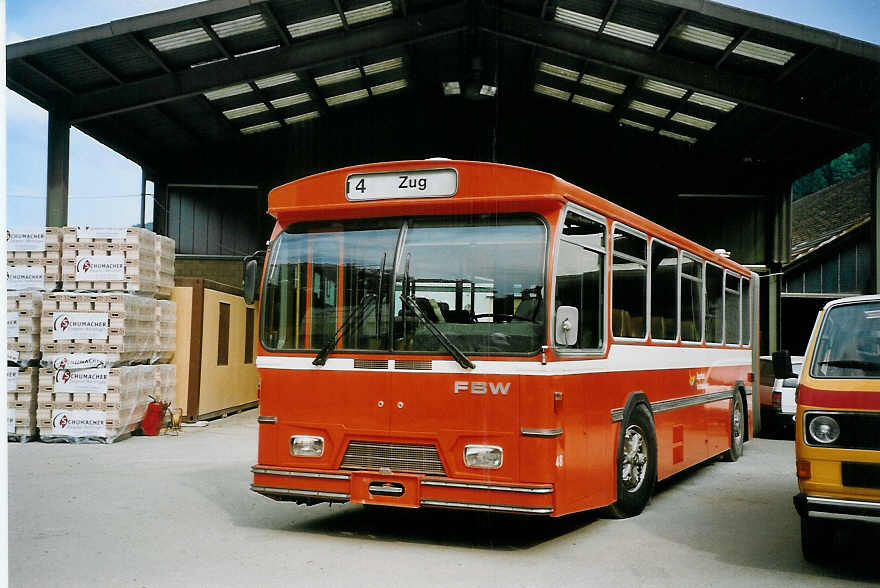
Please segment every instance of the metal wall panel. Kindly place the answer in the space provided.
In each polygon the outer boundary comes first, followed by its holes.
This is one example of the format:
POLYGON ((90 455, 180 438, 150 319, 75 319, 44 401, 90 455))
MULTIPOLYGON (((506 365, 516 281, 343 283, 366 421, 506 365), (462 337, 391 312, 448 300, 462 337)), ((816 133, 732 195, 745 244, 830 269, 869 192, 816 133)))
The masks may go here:
POLYGON ((192 187, 173 185, 168 188, 169 200, 169 234, 177 243, 177 254, 244 256, 257 250, 266 238, 263 206, 264 198, 260 198, 258 190, 250 189, 215 187, 192 187))

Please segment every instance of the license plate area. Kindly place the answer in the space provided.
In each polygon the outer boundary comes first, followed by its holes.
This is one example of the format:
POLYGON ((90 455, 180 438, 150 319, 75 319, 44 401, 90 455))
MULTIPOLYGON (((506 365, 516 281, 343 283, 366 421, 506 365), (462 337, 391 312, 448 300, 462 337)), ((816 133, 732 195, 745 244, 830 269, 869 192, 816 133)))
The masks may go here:
POLYGON ((351 473, 351 490, 350 501, 356 503, 417 508, 420 503, 420 475, 394 474, 389 475, 365 472, 351 473))

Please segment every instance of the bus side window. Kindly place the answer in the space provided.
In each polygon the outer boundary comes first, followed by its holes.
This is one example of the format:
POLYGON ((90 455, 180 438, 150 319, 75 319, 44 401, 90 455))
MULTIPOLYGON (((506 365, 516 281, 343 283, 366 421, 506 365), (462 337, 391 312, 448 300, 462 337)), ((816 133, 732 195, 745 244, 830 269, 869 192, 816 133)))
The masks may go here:
POLYGON ((750 297, 751 291, 751 280, 748 278, 742 278, 741 290, 742 294, 742 344, 746 346, 750 345, 751 341, 751 328, 752 318, 750 297))
POLYGON ((680 311, 681 341, 700 342, 702 337, 702 322, 703 318, 702 303, 702 261, 683 253, 680 260, 681 267, 680 278, 680 311))
POLYGON ((557 255, 557 265, 555 307, 570 306, 577 308, 579 319, 578 340, 573 344, 566 347, 569 349, 597 349, 603 346, 604 323, 605 227, 602 223, 571 212, 566 217, 565 224, 557 255))
POLYGON ((677 278, 678 252, 676 248, 664 244, 655 240, 651 245, 651 339, 656 340, 668 340, 673 341, 677 339, 677 278))
POLYGON ((735 345, 739 344, 740 340, 740 283, 739 276, 728 271, 725 271, 725 288, 724 292, 725 320, 725 343, 735 345))
POLYGON ((612 332, 615 337, 625 337, 642 339, 646 337, 647 291, 647 239, 634 234, 621 227, 615 227, 613 235, 612 298, 612 332))
POLYGON ((706 276, 705 289, 706 297, 705 301, 706 325, 705 338, 706 342, 715 343, 721 343, 724 323, 723 320, 723 289, 724 285, 723 278, 723 271, 720 267, 707 263, 706 266, 706 276))

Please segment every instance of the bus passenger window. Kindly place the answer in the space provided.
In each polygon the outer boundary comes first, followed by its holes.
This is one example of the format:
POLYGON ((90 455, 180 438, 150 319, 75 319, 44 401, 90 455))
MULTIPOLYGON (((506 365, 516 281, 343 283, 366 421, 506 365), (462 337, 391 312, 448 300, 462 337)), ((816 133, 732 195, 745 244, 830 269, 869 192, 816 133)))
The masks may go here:
POLYGON ((749 345, 751 341, 751 304, 750 300, 751 284, 750 279, 746 278, 742 278, 742 345, 749 345))
POLYGON ((702 337, 702 322, 703 318, 702 303, 702 261, 687 255, 683 254, 680 261, 681 265, 680 284, 680 301, 681 313, 680 317, 681 333, 681 341, 700 342, 702 337))
POLYGON ((576 349, 597 349, 603 346, 604 305, 605 239, 605 226, 601 223, 587 218, 572 212, 567 214, 557 256, 556 297, 555 306, 571 306, 578 309, 579 319, 578 340, 567 348, 576 349))
POLYGON ((707 263, 706 268, 706 298, 705 302, 706 322, 706 332, 705 336, 706 342, 715 343, 722 343, 723 321, 723 270, 719 267, 707 263))
POLYGON ((616 227, 613 234, 612 299, 612 332, 615 337, 637 338, 641 339, 646 337, 647 291, 647 240, 643 237, 631 233, 620 227, 616 227))
POLYGON ((669 340, 673 341, 677 339, 677 276, 678 254, 677 249, 653 240, 651 247, 651 339, 656 340, 669 340))
POLYGON ((740 283, 739 277, 735 274, 729 272, 725 272, 725 291, 724 295, 725 305, 725 343, 732 344, 738 344, 740 339, 740 293, 739 289, 740 283))

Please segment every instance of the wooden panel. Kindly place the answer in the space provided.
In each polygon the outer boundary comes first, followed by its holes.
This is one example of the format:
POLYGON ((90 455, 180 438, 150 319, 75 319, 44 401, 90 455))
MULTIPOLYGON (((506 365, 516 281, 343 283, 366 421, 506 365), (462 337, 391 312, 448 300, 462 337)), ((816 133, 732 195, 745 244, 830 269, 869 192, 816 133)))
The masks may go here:
POLYGON ((258 376, 255 363, 244 364, 247 308, 242 297, 206 288, 204 292, 204 318, 202 326, 203 352, 201 357, 200 392, 198 414, 205 415, 257 401, 258 376), (228 365, 217 365, 216 347, 219 334, 221 302, 229 306, 229 344, 228 365))
POLYGON ((188 414, 188 400, 190 361, 190 349, 192 314, 192 299, 193 289, 189 287, 175 287, 172 292, 171 298, 176 304, 176 326, 177 330, 176 337, 176 349, 174 360, 176 367, 176 399, 173 406, 181 408, 184 414, 188 414))

